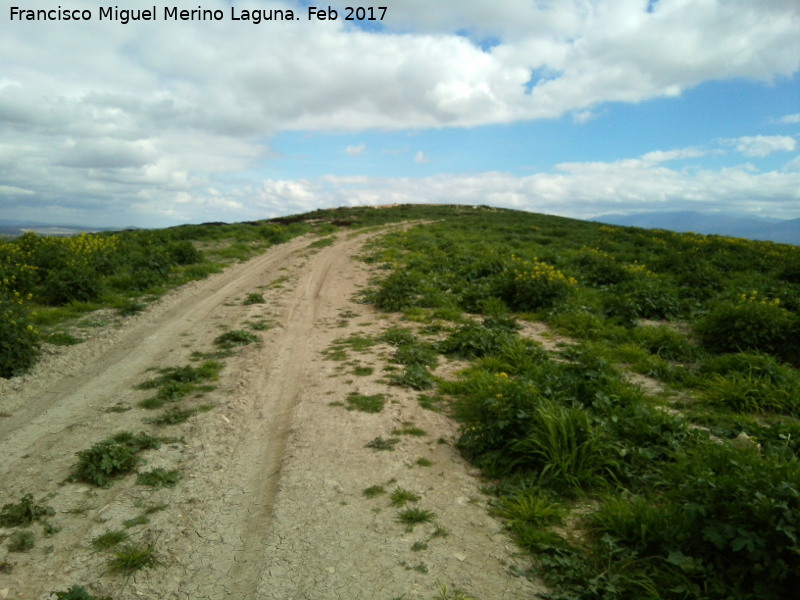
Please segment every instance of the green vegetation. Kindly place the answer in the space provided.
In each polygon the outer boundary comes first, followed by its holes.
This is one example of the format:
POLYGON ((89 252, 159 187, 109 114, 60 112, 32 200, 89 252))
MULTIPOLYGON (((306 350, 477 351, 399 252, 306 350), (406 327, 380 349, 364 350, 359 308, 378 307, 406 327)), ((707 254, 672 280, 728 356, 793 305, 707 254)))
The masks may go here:
POLYGON ((76 453, 78 461, 73 470, 73 475, 76 479, 102 487, 107 487, 116 478, 132 472, 141 462, 138 454, 144 450, 157 448, 161 445, 158 439, 143 432, 137 435, 127 432, 121 432, 111 438, 97 443, 90 448, 76 453))
POLYGON ((415 525, 423 523, 431 522, 436 515, 431 511, 417 508, 408 508, 399 512, 397 517, 397 521, 407 526, 407 529, 412 529, 415 525))
POLYGON ((351 392, 346 399, 347 403, 346 408, 349 410, 355 410, 370 413, 378 413, 382 411, 385 404, 385 394, 364 395, 356 392, 351 392))
POLYGON ((420 496, 412 492, 410 492, 401 488, 396 488, 390 496, 392 506, 399 507, 403 506, 409 502, 417 502, 420 500, 420 496))
POLYGON ((222 349, 229 349, 250 344, 259 341, 259 338, 253 334, 243 330, 233 330, 220 335, 214 341, 215 345, 222 349))
POLYGON ((128 540, 129 536, 126 532, 119 530, 111 530, 92 539, 91 544, 96 551, 106 550, 116 546, 128 540))
POLYGON ((160 375, 138 385, 136 389, 158 389, 156 396, 145 400, 139 404, 144 408, 150 409, 161 408, 165 403, 179 402, 182 398, 195 393, 209 391, 213 388, 206 383, 217 380, 224 365, 220 362, 215 360, 208 360, 196 367, 189 365, 181 367, 167 367, 159 370, 160 375))
POLYGON ((137 484, 158 488, 169 487, 174 487, 181 480, 180 472, 176 470, 172 470, 168 471, 161 468, 156 468, 149 471, 139 473, 137 477, 137 484))
POLYGON ((98 598, 92 595, 82 586, 75 585, 66 591, 54 591, 50 593, 56 595, 56 600, 112 600, 112 597, 98 598))
POLYGON ((0 527, 26 527, 46 516, 52 516, 56 513, 51 507, 35 503, 31 494, 26 494, 21 499, 19 503, 13 504, 14 503, 5 504, 0 511, 0 527))
POLYGON ((108 563, 109 571, 113 573, 118 573, 130 576, 137 571, 146 568, 155 568, 161 564, 156 556, 154 547, 150 545, 144 547, 129 545, 117 551, 114 556, 108 563))
POLYGON ((32 531, 26 530, 21 531, 16 531, 9 536, 7 546, 9 552, 20 553, 30 551, 35 545, 35 535, 32 531))
POLYGON ((390 438, 386 440, 379 436, 375 438, 371 441, 366 444, 365 447, 378 451, 393 451, 396 445, 400 440, 397 438, 390 438))
POLYGON ((552 598, 563 600, 605 598, 721 599, 784 598, 800 583, 800 522, 793 515, 800 510, 800 370, 800 279, 788 265, 800 264, 800 248, 721 237, 612 227, 566 219, 498 210, 492 215, 467 212, 434 223, 389 234, 374 244, 366 261, 381 268, 364 298, 382 310, 403 313, 406 319, 425 324, 439 341, 422 345, 410 330, 394 328, 381 339, 395 347, 395 361, 407 369, 392 375, 392 382, 409 384, 408 364, 428 375, 437 353, 470 363, 451 380, 423 383, 449 398, 447 404, 461 424, 460 451, 496 482, 491 506, 520 546, 534 556, 535 574, 552 586, 552 598), (548 352, 525 334, 525 321, 543 321, 561 344, 548 352), (630 371, 649 377, 648 392, 630 382, 630 371))

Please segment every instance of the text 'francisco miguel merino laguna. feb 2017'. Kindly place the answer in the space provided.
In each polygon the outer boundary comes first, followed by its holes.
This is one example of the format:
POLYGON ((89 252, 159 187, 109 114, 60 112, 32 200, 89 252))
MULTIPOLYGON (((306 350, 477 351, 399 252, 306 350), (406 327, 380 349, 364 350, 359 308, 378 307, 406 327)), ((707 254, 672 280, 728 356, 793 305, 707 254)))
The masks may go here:
POLYGON ((346 21, 382 21, 386 15, 387 7, 359 6, 347 6, 342 9, 337 10, 329 6, 323 7, 309 6, 305 11, 295 11, 291 9, 250 9, 231 6, 227 12, 221 9, 209 9, 198 6, 192 10, 176 6, 158 6, 143 8, 132 9, 116 6, 96 7, 95 10, 64 7, 45 9, 26 8, 10 6, 8 15, 10 21, 110 21, 126 24, 133 22, 150 21, 221 21, 225 20, 249 22, 255 24, 271 21, 298 21, 302 20, 317 21, 335 21, 341 18, 346 21))

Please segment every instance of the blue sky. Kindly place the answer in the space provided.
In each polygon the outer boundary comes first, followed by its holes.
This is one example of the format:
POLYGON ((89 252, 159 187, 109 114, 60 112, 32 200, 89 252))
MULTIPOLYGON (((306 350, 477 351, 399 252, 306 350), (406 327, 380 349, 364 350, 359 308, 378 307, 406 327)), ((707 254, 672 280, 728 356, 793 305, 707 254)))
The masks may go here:
MULTIPOLYGON (((581 218, 606 214, 673 210, 730 211, 787 219, 800 217, 800 5, 794 0, 563 0, 552 2, 533 0, 434 2, 427 0, 383 0, 387 13, 382 23, 346 23, 341 2, 338 21, 308 20, 306 2, 200 0, 199 7, 224 10, 220 21, 166 22, 161 11, 175 3, 155 1, 157 20, 126 24, 98 20, 95 0, 29 0, 24 8, 88 8, 93 18, 83 22, 12 21, 6 5, 0 13, 0 219, 100 226, 165 226, 188 222, 253 220, 333 206, 425 202, 486 204, 581 218), (293 9, 298 20, 254 23, 231 20, 231 9, 293 9)), ((153 0, 121 0, 119 8, 153 7, 153 0)))

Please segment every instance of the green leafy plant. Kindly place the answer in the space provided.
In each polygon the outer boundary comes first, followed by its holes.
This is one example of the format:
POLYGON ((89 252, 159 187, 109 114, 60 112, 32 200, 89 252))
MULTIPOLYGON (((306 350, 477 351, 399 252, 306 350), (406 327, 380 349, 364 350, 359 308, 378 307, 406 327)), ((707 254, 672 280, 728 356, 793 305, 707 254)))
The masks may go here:
POLYGON ((181 476, 179 470, 166 470, 162 468, 158 468, 145 472, 138 473, 137 484, 158 488, 169 487, 174 487, 180 480, 181 476))
POLYGON ((77 453, 78 461, 73 473, 77 479, 102 487, 107 487, 115 478, 133 471, 141 461, 137 456, 135 452, 125 445, 103 440, 90 448, 77 453))
POLYGON ((21 498, 20 502, 5 504, 0 511, 0 527, 26 527, 30 525, 34 522, 48 516, 52 516, 56 513, 53 508, 48 506, 36 503, 31 494, 26 494, 21 498))

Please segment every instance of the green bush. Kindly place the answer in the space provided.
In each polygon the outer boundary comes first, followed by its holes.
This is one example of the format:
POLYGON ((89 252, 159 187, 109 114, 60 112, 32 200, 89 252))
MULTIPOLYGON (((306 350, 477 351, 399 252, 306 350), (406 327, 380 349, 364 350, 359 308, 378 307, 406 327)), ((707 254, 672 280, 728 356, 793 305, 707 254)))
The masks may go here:
POLYGON ((753 351, 766 353, 793 362, 800 362, 800 318, 781 306, 779 299, 767 300, 756 292, 749 295, 741 295, 737 302, 718 302, 708 314, 696 322, 695 329, 705 347, 716 353, 753 351))
POLYGON ((13 278, 0 279, 0 377, 9 378, 27 371, 35 362, 39 354, 40 346, 40 337, 31 320, 28 305, 31 296, 25 297, 15 290, 10 288, 16 283, 13 278))
POLYGON ((566 276, 550 264, 537 260, 527 261, 512 256, 511 262, 500 282, 499 295, 512 310, 523 311, 533 311, 552 308, 558 303, 566 299, 577 282, 572 278, 566 276))

